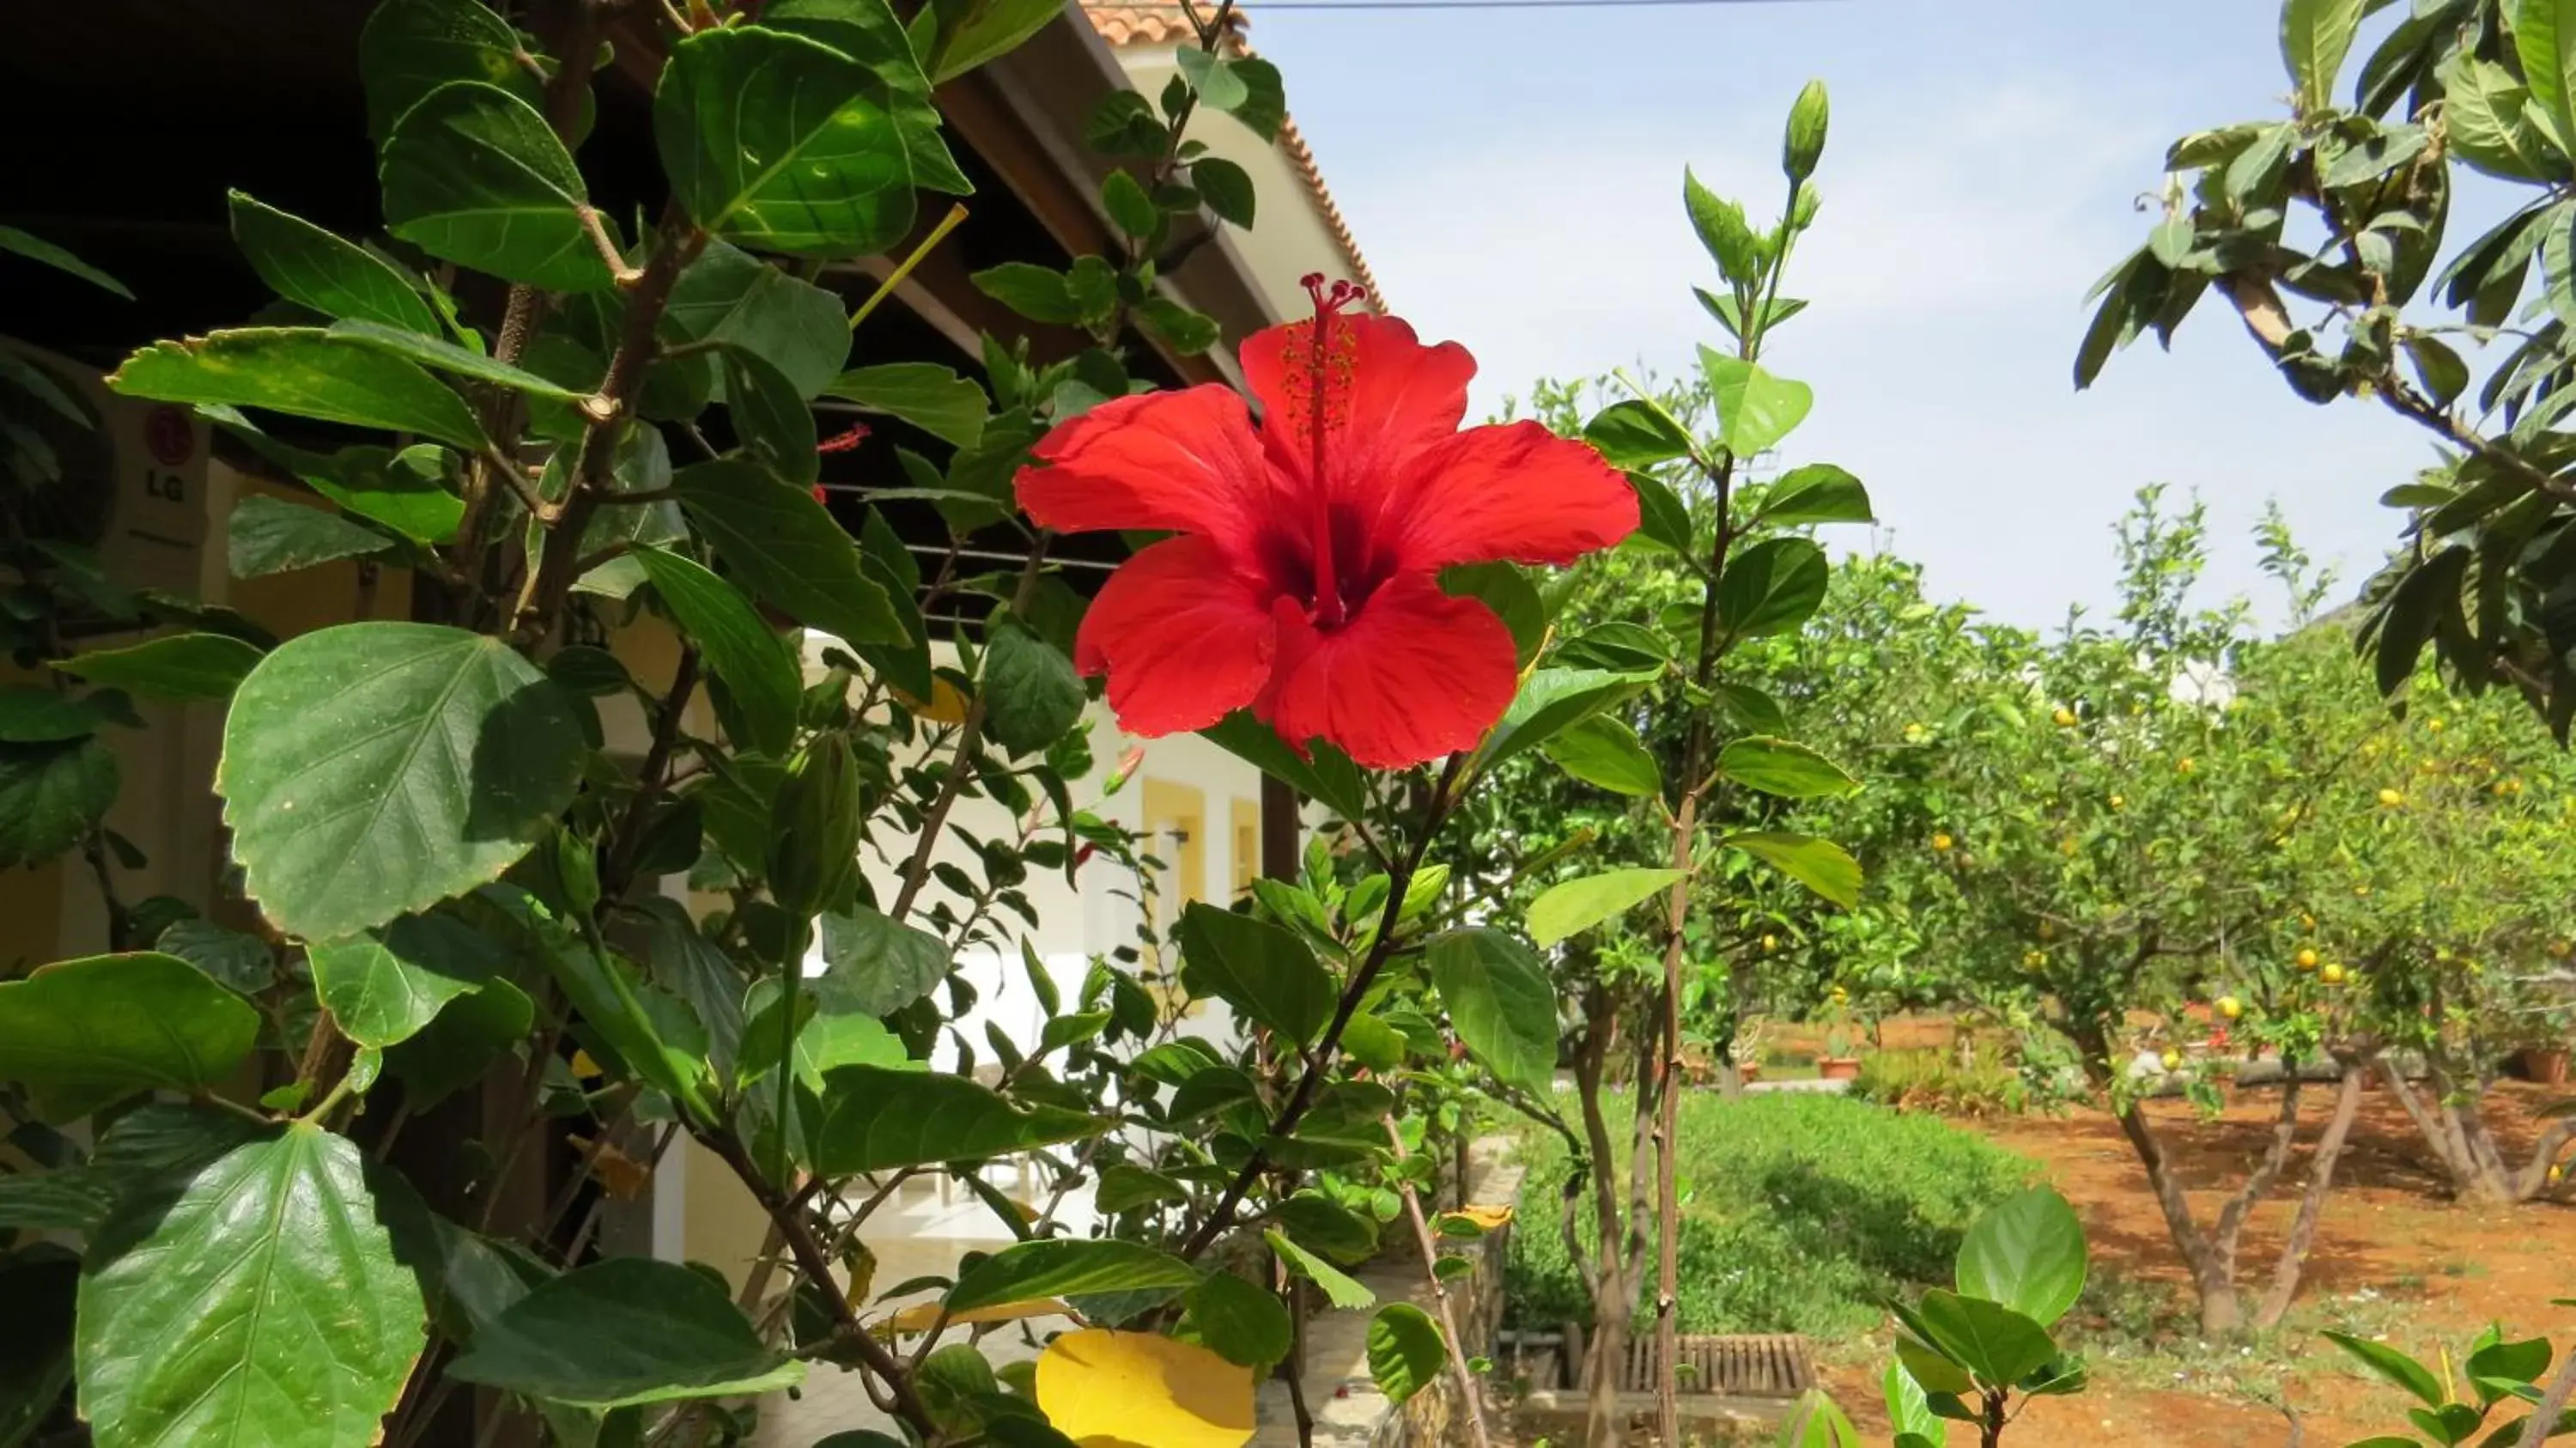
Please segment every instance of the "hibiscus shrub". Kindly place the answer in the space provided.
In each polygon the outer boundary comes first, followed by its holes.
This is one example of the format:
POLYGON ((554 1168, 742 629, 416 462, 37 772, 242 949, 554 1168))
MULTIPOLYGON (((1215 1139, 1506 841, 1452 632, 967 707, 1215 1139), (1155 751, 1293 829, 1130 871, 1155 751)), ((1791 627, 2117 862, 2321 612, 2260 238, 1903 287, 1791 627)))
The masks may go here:
MULTIPOLYGON (((938 131, 931 88, 1017 45, 1055 10, 942 2, 903 25, 881 0, 672 7, 621 38, 659 75, 649 129, 669 194, 632 227, 593 202, 574 152, 599 107, 594 6, 533 7, 529 31, 475 0, 384 0, 359 54, 390 237, 354 242, 241 196, 231 218, 246 259, 283 299, 268 324, 144 347, 110 386, 196 411, 302 504, 246 498, 231 519, 243 572, 346 559, 409 575, 412 621, 356 620, 280 640, 234 613, 125 589, 46 536, 37 458, 6 491, 11 641, 61 685, 5 692, 3 863, 85 855, 104 892, 108 950, 0 983, 0 1105, 14 1153, 0 1182, 0 1268, 28 1352, 0 1437, 81 1423, 99 1448, 181 1441, 338 1445, 511 1431, 580 1443, 739 1441, 754 1398, 835 1365, 917 1442, 1245 1441, 1256 1377, 1291 1351, 1295 1299, 1367 1304, 1346 1272, 1437 1170, 1426 1121, 1457 1121, 1468 1090, 1535 1101, 1556 1067, 1560 1005, 1537 953, 1450 887, 1442 831, 1501 768, 1574 735, 1671 668, 1671 648, 1549 638, 1533 567, 1569 564, 1630 534, 1641 496, 1593 447, 1528 423, 1462 428, 1473 361, 1317 278, 1314 316, 1240 341, 1261 421, 1229 390, 1149 391, 1137 342, 1201 351, 1217 329, 1155 288, 1156 269, 1231 215, 1243 181, 1188 135, 1203 120, 1276 134, 1280 78, 1210 20, 1162 97, 1113 96, 1090 134, 1124 160, 1103 187, 1117 245, 1058 271, 1014 262, 974 278, 995 299, 1089 344, 1039 365, 1026 338, 985 338, 983 379, 866 358, 876 304, 816 284, 940 244, 918 194, 967 188, 938 131), (1086 675, 1133 734, 1203 731, 1338 818, 1301 879, 1262 882, 1254 906, 1182 915, 1177 995, 1157 996, 1127 949, 1061 991, 1031 950, 1030 873, 1144 869, 1136 841, 1098 815, 1086 675), (223 710, 222 792, 237 899, 124 898, 105 730, 134 725, 123 691, 223 710), (604 1196, 633 1193, 682 1135, 702 1146, 766 1216, 769 1247, 740 1283, 602 1247, 604 1196), (1008 1248, 874 1298, 870 1247, 898 1184, 948 1175, 990 1207, 1008 1248), (963 956, 1027 956, 1045 1019, 1037 1044, 971 1037, 963 956), (1052 556, 1058 530, 1156 531, 1088 602, 1052 556), (1034 1374, 997 1374, 974 1340, 1014 1318, 1046 1341, 1034 1374), (817 408, 886 417, 947 455, 816 425, 817 408), (1039 1161, 1044 1202, 1006 1200, 981 1169, 1011 1155, 1039 1161), (69 649, 102 618, 174 630, 132 648, 69 649), (1181 1033, 1189 996, 1231 1007, 1230 1034, 1181 1033), (988 837, 956 823, 961 800, 991 801, 1012 826, 988 837), (1103 1234, 1067 1236, 1064 1202, 1093 1188, 1103 1234)), ((1380 1314, 1380 1379, 1398 1396, 1467 1366, 1454 1335, 1401 1304, 1380 1314)), ((89 276, 73 258, 4 231, 8 247, 89 276)))

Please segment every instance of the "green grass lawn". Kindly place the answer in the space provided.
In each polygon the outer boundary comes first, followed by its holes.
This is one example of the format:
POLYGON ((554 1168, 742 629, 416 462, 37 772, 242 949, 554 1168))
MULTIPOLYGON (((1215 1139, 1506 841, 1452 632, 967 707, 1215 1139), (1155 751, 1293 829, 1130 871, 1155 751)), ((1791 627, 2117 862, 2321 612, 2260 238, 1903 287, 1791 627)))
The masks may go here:
MULTIPOLYGON (((1711 1090, 1685 1095, 1681 1111, 1683 1221, 1679 1299, 1682 1331, 1696 1333, 1797 1331, 1828 1340, 1867 1333, 1883 1324, 1882 1296, 1908 1284, 1946 1284, 1960 1235, 1979 1210, 2026 1184, 2034 1164, 1944 1121, 1838 1096, 1780 1093, 1727 1101, 1711 1090)), ((1507 1318, 1536 1330, 1590 1317, 1589 1304, 1558 1230, 1558 1202, 1570 1168, 1562 1141, 1532 1129, 1520 1144, 1532 1164, 1507 1267, 1507 1318)), ((1613 1134, 1624 1152, 1627 1137, 1625 1100, 1614 1105, 1613 1134)), ((1577 1214, 1577 1234, 1591 1242, 1589 1192, 1577 1214)), ((1652 1282, 1654 1255, 1650 1246, 1644 1275, 1652 1282)))

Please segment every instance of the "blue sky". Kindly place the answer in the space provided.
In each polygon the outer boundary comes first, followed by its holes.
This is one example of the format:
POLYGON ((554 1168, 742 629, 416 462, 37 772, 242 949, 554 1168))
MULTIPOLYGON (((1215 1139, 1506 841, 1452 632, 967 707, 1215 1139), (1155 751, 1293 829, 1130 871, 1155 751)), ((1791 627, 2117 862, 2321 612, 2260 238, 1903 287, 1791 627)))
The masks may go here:
POLYGON ((1463 340, 1481 360, 1480 409, 1542 375, 1577 376, 1635 363, 1677 373, 1717 330, 1688 292, 1712 277, 1678 200, 1683 164, 1766 218, 1780 206, 1779 129, 1789 101, 1811 75, 1829 83, 1834 110, 1819 223, 1793 267, 1789 292, 1813 300, 1765 360, 1817 388, 1815 412, 1785 449, 1787 460, 1840 462, 1868 482, 1895 550, 1925 561, 1933 590, 2029 626, 2057 623, 2070 602, 2109 603, 2112 523, 2136 487, 2159 481, 2208 501, 2219 545, 2211 585, 2278 612, 2245 534, 2268 497, 2280 500, 2302 542, 2356 586, 2397 534, 2398 518, 2375 499, 2432 457, 2414 427, 2358 401, 2311 408, 2287 391, 2226 310, 2205 301, 2165 355, 2149 341, 2115 359, 2093 391, 2075 394, 2069 375, 2091 281, 2146 235, 2138 200, 2158 187, 2165 143, 2192 128, 2283 113, 2274 0, 1831 0, 1659 9, 1269 13, 1250 0, 1253 44, 1283 68, 1290 104, 1392 307, 1431 337, 1463 340))

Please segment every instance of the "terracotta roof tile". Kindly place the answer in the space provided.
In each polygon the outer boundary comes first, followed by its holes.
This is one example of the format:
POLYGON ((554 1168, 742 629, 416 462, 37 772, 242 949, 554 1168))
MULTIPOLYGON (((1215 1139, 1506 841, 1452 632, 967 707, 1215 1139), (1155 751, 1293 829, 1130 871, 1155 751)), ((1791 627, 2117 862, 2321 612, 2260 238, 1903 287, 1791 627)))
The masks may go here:
MULTIPOLYGON (((1385 308, 1375 280, 1328 188, 1309 144, 1291 117, 1285 117, 1276 142, 1282 154, 1302 182, 1320 220, 1346 262, 1351 279, 1367 289, 1371 304, 1382 312, 1385 308)), ((1191 41, 1196 33, 1178 4, 1119 5, 1098 0, 1083 0, 1083 9, 1098 33, 1113 47, 1177 44, 1191 41)), ((1249 56, 1255 54, 1244 35, 1250 22, 1239 4, 1229 16, 1227 46, 1235 54, 1249 56)))

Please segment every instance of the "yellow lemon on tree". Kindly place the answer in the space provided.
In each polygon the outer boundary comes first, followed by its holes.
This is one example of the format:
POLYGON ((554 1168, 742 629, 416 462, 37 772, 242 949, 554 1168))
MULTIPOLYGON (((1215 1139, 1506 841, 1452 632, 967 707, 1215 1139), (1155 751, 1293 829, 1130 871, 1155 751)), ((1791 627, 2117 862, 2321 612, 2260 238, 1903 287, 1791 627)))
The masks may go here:
POLYGON ((2317 952, 2309 948, 2303 948, 2295 954, 2294 961, 2298 969, 2303 971, 2315 969, 2320 964, 2317 952))
POLYGON ((2215 1003, 2216 1010, 2223 1017, 2232 1021, 2241 1017, 2243 1009, 2242 1003, 2233 995, 2220 997, 2215 1003))
POLYGON ((2115 810, 2119 810, 2125 807, 2125 799, 2123 795, 2114 792, 2109 798, 2108 802, 2110 807, 2115 810))
POLYGON ((2320 978, 2326 985, 2340 985, 2346 980, 2345 968, 2340 963, 2328 963, 2320 970, 2320 978))
POLYGON ((2395 788, 2382 788, 2377 793, 2377 801, 2383 807, 2392 809, 2402 807, 2405 802, 2404 796, 2395 788))
POLYGON ((2439 717, 2435 717, 2427 721, 2428 730, 2439 734, 2445 727, 2445 720, 2439 717))
POLYGON ((2072 727, 2078 722, 2076 714, 2069 708, 2061 706, 2054 710, 2052 717, 2055 723, 2061 727, 2072 727))
POLYGON ((1847 990, 1843 986, 1836 985, 1830 989, 1829 998, 1832 1004, 1839 1006, 1847 1003, 1849 998, 1847 990))
POLYGON ((2037 926, 2036 935, 2043 941, 2053 940, 2056 932, 2053 922, 2043 920, 2037 926))
POLYGON ((1760 943, 1762 951, 1767 954, 1776 952, 1778 948, 1778 940, 1776 935, 1766 934, 1761 937, 1760 943))
POLYGON ((1946 852, 1953 848, 1954 842, 1952 836, 1945 832, 1935 832, 1931 838, 1931 848, 1937 852, 1946 852))
POLYGON ((2301 930, 2306 933, 2314 933, 2317 927, 2317 922, 2311 914, 2302 913, 2299 919, 2301 930))
POLYGON ((2545 947, 2546 954, 2555 959, 2566 959, 2576 947, 2563 937, 2550 940, 2545 947))
POLYGON ((2075 856, 2079 849, 2078 841, 2072 835, 2061 839, 2059 847, 2061 854, 2070 857, 2075 856))
POLYGON ((2037 949, 2027 950, 2023 958, 2024 968, 2031 970, 2037 970, 2045 966, 2048 958, 2046 952, 2037 949))
POLYGON ((2548 1182, 2554 1185, 2562 1181, 2564 1177, 2564 1169, 2562 1165, 2553 1163, 2546 1174, 2548 1182))
POLYGON ((2354 886, 2354 894, 2356 898, 2367 898, 2371 893, 2371 888, 2367 883, 2354 886))
POLYGON ((2182 1057, 2179 1051, 2169 1048, 2162 1053, 2160 1060, 2163 1069, 2168 1072, 2176 1071, 2182 1063, 2182 1057))
POLYGON ((2177 761, 2176 767, 2178 772, 2187 775, 2193 773, 2196 767, 2193 758, 2186 756, 2177 761))
POLYGON ((1902 731, 1904 738, 1910 742, 1920 740, 1926 732, 1923 726, 1919 723, 1909 722, 1904 726, 1902 731))

